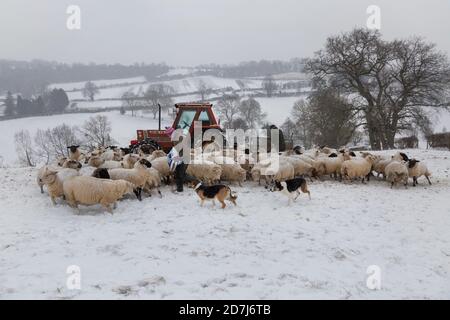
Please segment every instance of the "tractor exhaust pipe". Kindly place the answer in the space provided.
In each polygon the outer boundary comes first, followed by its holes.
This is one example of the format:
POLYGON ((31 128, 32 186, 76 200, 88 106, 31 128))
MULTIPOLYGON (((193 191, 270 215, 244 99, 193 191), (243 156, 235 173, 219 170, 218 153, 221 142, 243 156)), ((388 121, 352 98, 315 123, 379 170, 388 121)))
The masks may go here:
POLYGON ((158 122, 158 130, 161 130, 161 106, 158 102, 158 115, 159 113, 158 122))

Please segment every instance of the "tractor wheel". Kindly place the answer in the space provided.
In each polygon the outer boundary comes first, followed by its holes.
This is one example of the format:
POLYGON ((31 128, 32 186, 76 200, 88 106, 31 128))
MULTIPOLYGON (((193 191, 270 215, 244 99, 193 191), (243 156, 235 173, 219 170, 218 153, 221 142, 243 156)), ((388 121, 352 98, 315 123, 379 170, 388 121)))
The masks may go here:
POLYGON ((147 138, 134 146, 133 151, 135 153, 139 153, 139 150, 143 152, 145 154, 150 155, 153 151, 162 149, 161 148, 160 145, 155 141, 152 139, 147 138))

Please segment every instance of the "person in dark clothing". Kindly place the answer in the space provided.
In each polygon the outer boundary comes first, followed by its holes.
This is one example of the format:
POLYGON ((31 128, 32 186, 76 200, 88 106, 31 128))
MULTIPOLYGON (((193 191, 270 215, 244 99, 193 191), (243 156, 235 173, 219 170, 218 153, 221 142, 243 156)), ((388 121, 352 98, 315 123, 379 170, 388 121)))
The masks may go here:
POLYGON ((177 192, 183 192, 183 187, 186 176, 186 172, 187 166, 183 161, 176 166, 174 175, 176 184, 177 192))
MULTIPOLYGON (((167 157, 170 170, 174 172, 174 176, 176 184, 176 192, 183 192, 183 187, 186 175, 187 164, 184 163, 183 158, 183 149, 181 148, 179 153, 175 145, 168 154, 167 157)), ((177 144, 178 145, 182 143, 183 140, 181 136, 177 144)))

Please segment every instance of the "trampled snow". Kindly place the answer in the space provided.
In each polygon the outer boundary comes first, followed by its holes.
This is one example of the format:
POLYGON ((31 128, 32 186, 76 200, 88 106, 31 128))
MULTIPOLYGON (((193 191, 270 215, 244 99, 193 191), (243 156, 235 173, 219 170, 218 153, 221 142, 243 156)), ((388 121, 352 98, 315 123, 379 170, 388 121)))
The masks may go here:
POLYGON ((208 204, 201 208, 191 188, 180 194, 173 194, 169 187, 163 187, 163 198, 154 195, 139 202, 133 196, 119 202, 112 216, 98 207, 81 207, 81 215, 61 202, 55 208, 46 194, 41 194, 35 182, 36 169, 24 168, 0 169, 0 299, 106 299, 310 299, 315 298, 338 299, 448 299, 450 295, 450 199, 450 152, 431 150, 406 150, 408 154, 426 162, 433 174, 431 187, 422 179, 418 187, 398 187, 391 190, 386 182, 373 179, 365 185, 358 183, 347 184, 329 180, 310 183, 311 201, 303 194, 292 206, 287 206, 287 198, 278 193, 272 193, 253 182, 246 182, 243 187, 231 186, 238 193, 238 207, 229 206, 224 210, 208 204), (81 272, 81 290, 70 290, 66 285, 68 278, 67 267, 77 265, 81 272), (381 290, 371 290, 366 286, 368 266, 380 267, 381 290))

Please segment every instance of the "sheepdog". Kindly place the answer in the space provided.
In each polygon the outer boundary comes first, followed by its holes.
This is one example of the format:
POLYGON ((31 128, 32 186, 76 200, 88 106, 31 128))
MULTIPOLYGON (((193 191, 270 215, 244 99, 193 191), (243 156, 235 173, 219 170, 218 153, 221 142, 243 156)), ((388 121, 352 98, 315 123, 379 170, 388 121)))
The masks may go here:
POLYGON ((292 201, 296 200, 300 194, 300 191, 307 193, 310 200, 311 198, 310 192, 308 189, 306 180, 302 177, 298 177, 284 181, 275 181, 273 186, 269 190, 273 192, 277 191, 285 194, 288 198, 288 205, 290 205, 292 201))
POLYGON ((226 207, 225 200, 229 200, 236 206, 237 195, 233 192, 231 190, 229 186, 218 184, 219 185, 205 186, 202 182, 194 181, 191 185, 196 193, 200 199, 200 204, 203 208, 204 201, 212 201, 214 207, 215 205, 215 199, 221 203, 221 208, 223 209, 226 207))

